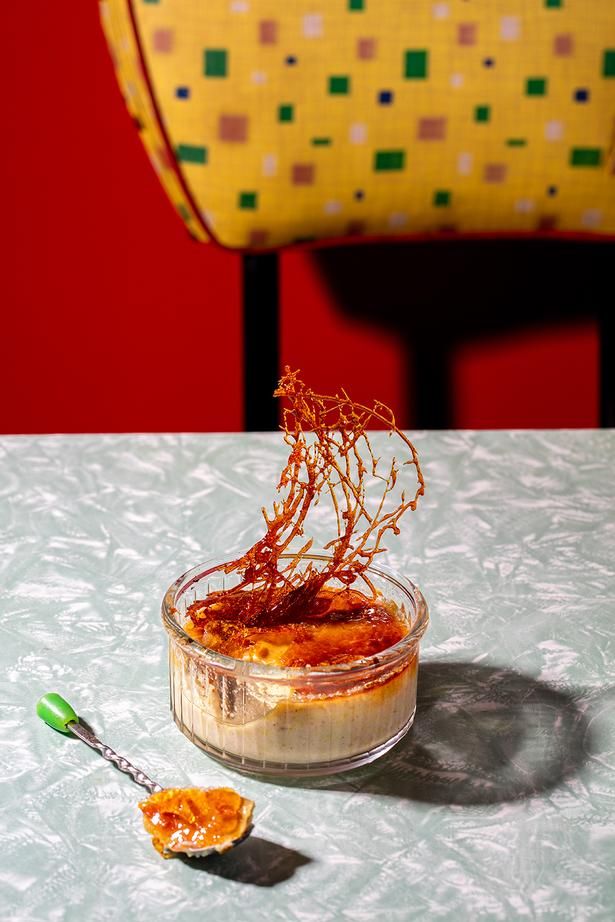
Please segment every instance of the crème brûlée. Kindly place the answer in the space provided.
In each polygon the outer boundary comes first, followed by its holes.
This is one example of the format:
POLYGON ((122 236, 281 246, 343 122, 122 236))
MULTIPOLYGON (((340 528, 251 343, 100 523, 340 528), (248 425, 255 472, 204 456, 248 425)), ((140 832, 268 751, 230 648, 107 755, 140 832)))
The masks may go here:
POLYGON ((255 625, 245 625, 237 615, 215 605, 208 607, 197 600, 186 609, 185 632, 202 647, 244 663, 278 667, 269 678, 266 668, 255 677, 246 675, 245 670, 212 666, 182 657, 177 649, 171 658, 172 693, 181 699, 182 722, 189 723, 196 740, 215 755, 231 756, 250 767, 260 762, 279 766, 337 762, 374 749, 406 730, 414 714, 418 657, 418 644, 391 663, 379 664, 377 655, 395 646, 410 632, 406 613, 379 595, 371 598, 356 590, 324 587, 301 617, 290 621, 262 618, 255 625), (289 670, 287 679, 280 679, 279 671, 289 670))
POLYGON ((188 633, 207 647, 234 658, 283 667, 313 667, 353 662, 373 655, 396 644, 407 632, 408 628, 393 606, 369 598, 353 589, 335 590, 323 588, 299 621, 260 617, 256 625, 244 625, 238 620, 236 612, 226 613, 222 604, 215 605, 205 611, 199 601, 194 602, 187 610, 189 621, 185 629, 188 633))

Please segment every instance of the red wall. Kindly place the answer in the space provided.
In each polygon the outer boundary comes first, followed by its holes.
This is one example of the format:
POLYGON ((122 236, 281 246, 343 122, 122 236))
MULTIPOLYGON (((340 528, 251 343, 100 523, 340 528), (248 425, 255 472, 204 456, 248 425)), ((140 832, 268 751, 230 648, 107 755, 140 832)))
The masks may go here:
MULTIPOLYGON (((97 4, 92 1, 57 4, 13 4, 4 13, 5 43, 1 61, 6 131, 1 153, 4 182, 2 269, 4 350, 0 371, 0 432, 236 430, 242 427, 242 375, 239 256, 192 242, 162 193, 121 100, 98 22, 97 4)), ((592 320, 554 330, 493 337, 456 349, 453 365, 455 426, 589 426, 597 424, 597 332, 592 320)), ((282 260, 282 361, 303 369, 315 388, 330 390, 342 385, 364 401, 377 396, 397 409, 402 424, 411 424, 412 395, 406 386, 409 357, 396 333, 340 311, 333 288, 318 269, 316 257, 305 252, 288 252, 282 260)))

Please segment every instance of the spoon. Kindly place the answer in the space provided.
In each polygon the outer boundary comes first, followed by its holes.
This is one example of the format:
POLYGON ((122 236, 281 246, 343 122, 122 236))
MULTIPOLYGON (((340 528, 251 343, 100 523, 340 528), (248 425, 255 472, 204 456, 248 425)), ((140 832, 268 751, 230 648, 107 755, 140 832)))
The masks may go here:
MULTIPOLYGON (((152 795, 176 789, 165 789, 142 771, 97 738, 79 719, 71 705, 57 693, 47 693, 40 698, 36 706, 37 715, 52 728, 66 734, 72 733, 89 746, 97 751, 108 761, 112 763, 121 771, 130 775, 136 783, 142 786, 152 795)), ((251 823, 253 803, 241 797, 241 813, 243 821, 240 834, 235 837, 227 836, 211 846, 190 849, 190 843, 180 838, 175 847, 167 843, 160 849, 155 841, 155 846, 164 854, 182 854, 191 857, 205 857, 215 853, 222 853, 242 842, 250 833, 253 827, 251 823)))

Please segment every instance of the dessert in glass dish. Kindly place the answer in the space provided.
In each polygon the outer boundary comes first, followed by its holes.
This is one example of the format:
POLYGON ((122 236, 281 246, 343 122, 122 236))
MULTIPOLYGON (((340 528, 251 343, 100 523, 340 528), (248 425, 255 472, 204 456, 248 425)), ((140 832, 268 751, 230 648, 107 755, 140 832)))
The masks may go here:
POLYGON ((419 644, 428 622, 427 606, 421 592, 409 580, 379 565, 383 537, 389 532, 399 533, 399 518, 415 506, 425 487, 415 447, 397 427, 392 412, 377 402, 370 408, 352 402, 345 392, 334 396, 316 395, 288 368, 275 394, 286 399, 282 428, 291 452, 278 484, 280 496, 271 513, 263 510, 267 534, 250 549, 233 560, 204 562, 179 578, 167 591, 161 611, 168 635, 172 713, 183 732, 208 753, 239 770, 264 774, 305 775, 345 770, 373 760, 393 746, 411 727, 415 714, 419 644), (337 534, 318 554, 305 534, 310 510, 328 499, 337 534), (383 466, 372 450, 367 429, 377 421, 400 441, 406 458, 383 466), (416 480, 409 494, 404 487, 404 465, 411 466, 416 480))

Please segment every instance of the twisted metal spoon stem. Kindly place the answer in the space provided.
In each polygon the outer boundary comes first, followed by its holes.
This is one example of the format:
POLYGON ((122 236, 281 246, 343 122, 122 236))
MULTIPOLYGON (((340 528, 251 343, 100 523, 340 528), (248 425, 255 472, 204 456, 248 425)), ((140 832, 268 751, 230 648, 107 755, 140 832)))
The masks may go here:
POLYGON ((90 747, 96 750, 108 761, 114 764, 121 771, 131 776, 136 783, 142 786, 152 794, 163 790, 162 786, 153 780, 144 772, 130 763, 125 757, 121 756, 99 739, 79 721, 72 721, 67 724, 67 729, 90 747))

